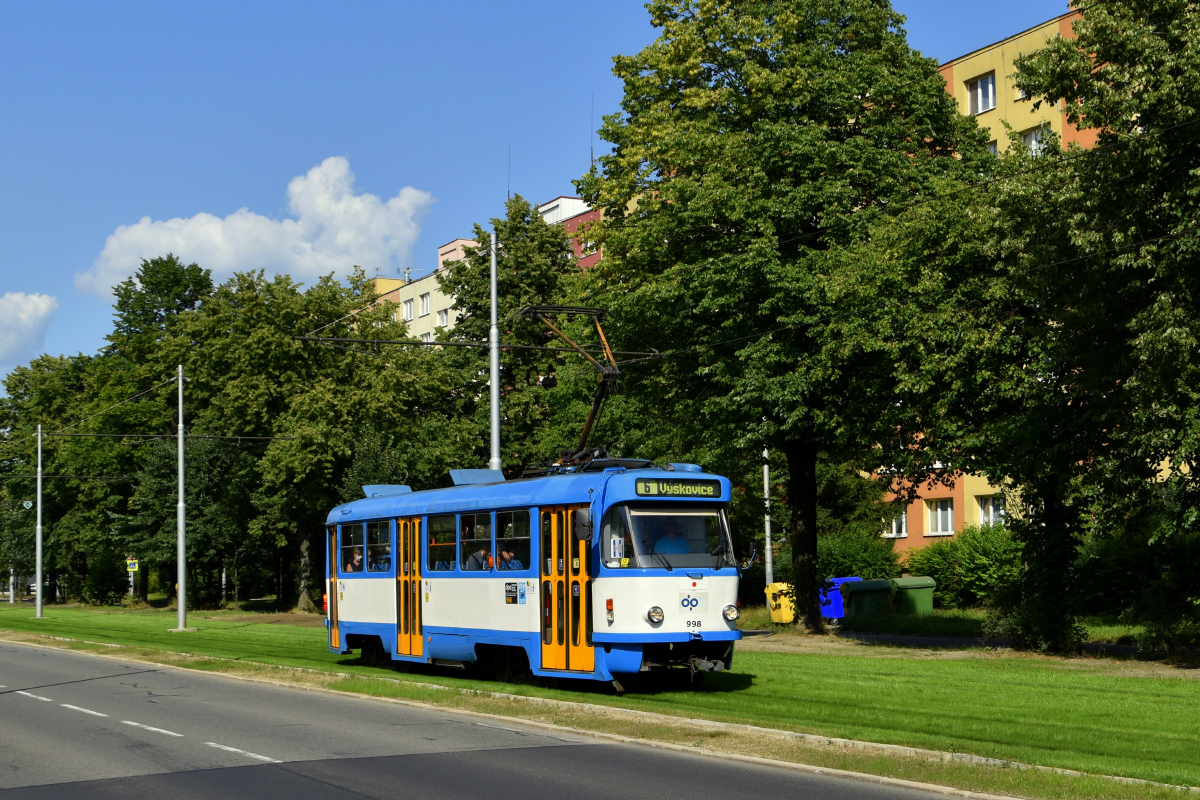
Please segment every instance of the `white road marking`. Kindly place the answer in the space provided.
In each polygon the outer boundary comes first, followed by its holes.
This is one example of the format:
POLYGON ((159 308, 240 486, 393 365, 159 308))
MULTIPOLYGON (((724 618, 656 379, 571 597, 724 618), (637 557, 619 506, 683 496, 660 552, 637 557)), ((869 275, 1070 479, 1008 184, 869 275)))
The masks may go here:
POLYGON ((48 698, 37 695, 24 691, 17 691, 16 693, 24 696, 32 698, 37 700, 49 702, 54 702, 49 698, 48 698))
POLYGON ((83 713, 100 717, 106 717, 109 715, 68 704, 60 704, 64 707, 69 709, 78 711, 83 713))
POLYGON ((182 738, 183 734, 173 732, 158 728, 145 725, 132 721, 122 720, 122 723, 128 725, 178 738, 182 738))
POLYGON ((524 736, 528 736, 529 734, 525 732, 511 728, 475 722, 474 725, 481 727, 505 731, 524 736))
POLYGON ((282 761, 268 757, 246 751, 236 748, 212 742, 205 743, 211 747, 238 754, 267 763, 283 763, 282 761))

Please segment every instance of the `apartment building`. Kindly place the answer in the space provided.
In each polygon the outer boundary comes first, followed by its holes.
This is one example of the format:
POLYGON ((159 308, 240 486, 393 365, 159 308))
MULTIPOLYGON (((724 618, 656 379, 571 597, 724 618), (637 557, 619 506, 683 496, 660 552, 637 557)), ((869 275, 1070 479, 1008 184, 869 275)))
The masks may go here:
POLYGON ((538 211, 548 224, 562 224, 571 241, 571 245, 580 268, 587 269, 600 261, 601 253, 597 244, 588 236, 588 228, 600 220, 601 212, 590 208, 581 198, 570 196, 561 196, 538 206, 538 211))
MULTIPOLYGON (((1047 130, 1058 134, 1065 148, 1074 142, 1085 148, 1093 146, 1096 140, 1095 131, 1077 129, 1067 121, 1061 102, 1033 108, 1034 102, 1017 88, 1013 79, 1016 57, 1042 48, 1054 36, 1074 37, 1072 23, 1081 16, 1078 11, 1073 11, 944 63, 938 68, 946 82, 946 90, 957 100, 961 114, 975 116, 979 125, 990 133, 992 152, 1003 152, 1011 146, 1005 125, 1019 135, 1021 142, 1035 151, 1040 149, 1047 130)), ((945 484, 931 483, 918 487, 917 499, 884 524, 883 537, 894 539, 897 551, 918 549, 938 540, 960 533, 965 526, 1004 521, 1006 510, 1002 489, 979 476, 964 474, 945 484)))
MULTIPOLYGON (((933 542, 962 532, 964 526, 1004 522, 1006 511, 1003 489, 978 476, 965 474, 945 485, 931 482, 918 488, 918 498, 889 520, 884 521, 883 537, 895 540, 894 548, 900 552, 924 547, 933 542)), ((895 495, 888 494, 887 501, 893 500, 895 495)))
POLYGON ((1077 11, 1072 11, 945 63, 938 68, 946 82, 947 91, 957 100, 961 113, 975 117, 979 125, 990 133, 992 152, 1003 152, 1011 145, 1004 123, 1009 125, 1031 149, 1038 150, 1047 130, 1058 134, 1064 147, 1076 143, 1085 148, 1093 146, 1096 139, 1095 131, 1077 129, 1067 121, 1063 103, 1043 104, 1035 111, 1033 99, 1025 96, 1016 86, 1012 78, 1017 57, 1043 48, 1048 40, 1058 35, 1074 39, 1072 24, 1081 14, 1077 11))
POLYGON ((467 248, 476 246, 475 240, 459 238, 439 247, 437 251, 437 267, 433 272, 416 279, 409 279, 407 269, 405 278, 375 277, 374 282, 375 290, 383 299, 397 304, 396 319, 408 322, 408 336, 423 341, 436 340, 437 331, 442 328, 452 327, 457 318, 453 296, 445 294, 439 288, 437 277, 447 264, 465 257, 467 248))

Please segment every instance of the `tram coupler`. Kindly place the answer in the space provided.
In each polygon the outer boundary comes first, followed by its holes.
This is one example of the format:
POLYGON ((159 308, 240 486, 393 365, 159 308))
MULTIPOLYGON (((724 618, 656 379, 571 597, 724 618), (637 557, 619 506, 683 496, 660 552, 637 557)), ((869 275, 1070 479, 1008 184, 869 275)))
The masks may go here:
POLYGON ((710 660, 693 655, 689 659, 688 664, 692 680, 699 671, 701 673, 710 671, 717 672, 721 672, 725 670, 725 665, 723 661, 714 659, 710 660))

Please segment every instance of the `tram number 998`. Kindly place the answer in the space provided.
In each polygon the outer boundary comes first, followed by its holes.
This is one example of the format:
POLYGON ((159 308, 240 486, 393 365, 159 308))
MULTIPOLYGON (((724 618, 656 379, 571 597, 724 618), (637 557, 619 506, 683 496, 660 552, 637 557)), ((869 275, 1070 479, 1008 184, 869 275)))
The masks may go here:
POLYGON ((686 627, 691 628, 698 628, 702 627, 702 622, 699 620, 686 620, 686 627))

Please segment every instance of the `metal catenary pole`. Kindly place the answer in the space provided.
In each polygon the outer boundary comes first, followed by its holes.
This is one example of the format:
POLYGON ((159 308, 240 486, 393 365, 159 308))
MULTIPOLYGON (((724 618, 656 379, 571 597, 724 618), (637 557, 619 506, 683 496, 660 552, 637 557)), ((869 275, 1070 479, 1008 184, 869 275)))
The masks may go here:
POLYGON ((768 586, 774 582, 770 506, 769 469, 769 449, 764 446, 763 455, 764 505, 765 547, 765 562, 766 582, 768 586))
POLYGON ((490 240, 491 247, 490 260, 490 321, 489 340, 490 362, 490 431, 491 443, 488 469, 499 471, 502 467, 500 444, 500 410, 499 343, 497 297, 497 236, 493 230, 490 240))
POLYGON ((36 565, 35 578, 36 582, 35 593, 35 618, 43 618, 43 554, 42 475, 43 471, 42 448, 42 425, 39 423, 37 430, 37 495, 35 541, 35 551, 36 565))
POLYGON ((178 427, 177 431, 178 473, 177 534, 177 631, 186 631, 187 598, 186 589, 186 539, 185 516, 184 439, 183 394, 183 377, 182 364, 177 369, 178 395, 178 427))

